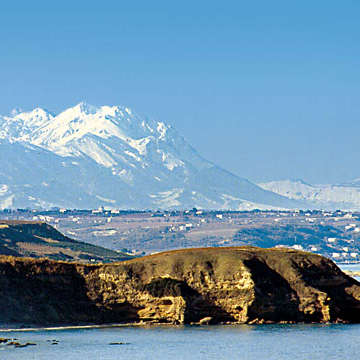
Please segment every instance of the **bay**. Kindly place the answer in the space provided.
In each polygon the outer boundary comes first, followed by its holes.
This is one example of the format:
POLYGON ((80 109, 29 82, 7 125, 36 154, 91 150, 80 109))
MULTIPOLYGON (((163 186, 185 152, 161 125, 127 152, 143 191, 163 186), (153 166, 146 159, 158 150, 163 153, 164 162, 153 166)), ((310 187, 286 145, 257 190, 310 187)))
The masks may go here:
POLYGON ((327 325, 299 324, 297 325, 249 325, 227 326, 191 326, 177 327, 161 326, 144 328, 138 327, 128 327, 91 329, 46 330, 22 332, 17 331, 11 332, 4 331, 0 332, 0 337, 16 338, 20 343, 33 342, 38 345, 22 348, 15 348, 4 345, 0 345, 0 358, 11 360, 37 360, 84 359, 88 360, 133 359, 243 359, 252 360, 269 359, 279 360, 292 359, 296 360, 317 359, 354 359, 360 352, 360 325, 331 324, 327 325), (57 346, 52 344, 52 340, 58 340, 57 346), (111 343, 124 343, 117 345, 111 345, 111 343))

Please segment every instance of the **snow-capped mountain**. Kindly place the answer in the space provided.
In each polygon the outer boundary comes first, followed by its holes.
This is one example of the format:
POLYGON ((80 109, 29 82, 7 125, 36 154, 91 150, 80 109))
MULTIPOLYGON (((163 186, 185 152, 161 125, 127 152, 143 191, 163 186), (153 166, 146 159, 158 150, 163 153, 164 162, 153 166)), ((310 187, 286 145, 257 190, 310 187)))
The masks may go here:
POLYGON ((312 185, 300 180, 290 180, 274 181, 263 183, 259 183, 258 185, 265 189, 279 194, 295 200, 305 201, 314 208, 321 209, 335 210, 337 209, 353 211, 360 211, 360 179, 357 179, 349 183, 334 185, 312 185))
POLYGON ((56 115, 44 109, 37 108, 29 112, 18 112, 8 116, 0 116, 0 208, 19 207, 37 207, 48 208, 54 206, 73 208, 92 208, 102 206, 114 208, 152 209, 161 208, 187 208, 192 207, 214 209, 288 208, 299 207, 300 203, 263 189, 245 179, 237 177, 201 157, 177 132, 174 128, 164 123, 141 117, 126 107, 120 106, 104 106, 96 107, 83 102, 56 115))

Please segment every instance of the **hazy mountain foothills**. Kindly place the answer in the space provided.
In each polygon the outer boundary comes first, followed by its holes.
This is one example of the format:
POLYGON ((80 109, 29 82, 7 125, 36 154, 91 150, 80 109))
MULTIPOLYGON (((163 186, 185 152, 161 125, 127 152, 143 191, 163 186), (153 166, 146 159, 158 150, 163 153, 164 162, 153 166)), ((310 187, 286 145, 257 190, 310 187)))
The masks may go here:
POLYGON ((348 183, 331 185, 315 185, 309 184, 301 180, 287 180, 266 182, 258 184, 260 187, 295 200, 304 201, 312 208, 334 210, 339 209, 351 211, 360 211, 360 179, 356 179, 353 181, 348 183))
POLYGON ((162 251, 166 249, 197 247, 253 245, 263 247, 272 247, 283 246, 315 252, 341 262, 358 262, 360 258, 360 218, 359 214, 341 212, 305 211, 293 211, 283 212, 273 211, 239 212, 208 212, 196 211, 152 213, 131 213, 115 214, 105 212, 94 214, 78 214, 72 211, 65 214, 50 214, 46 216, 34 213, 22 214, 17 213, 7 214, 9 218, 13 217, 34 218, 48 221, 59 230, 70 236, 87 242, 117 250, 125 248, 137 251, 149 253, 162 251))
MULTIPOLYGON (((203 211, 194 209, 182 211, 158 211, 80 210, 54 210, 46 211, 24 210, 0 210, 0 217, 7 221, 17 221, 46 222, 67 236, 88 243, 117 251, 141 255, 172 249, 202 247, 216 247, 250 245, 266 248, 279 247, 287 247, 316 253, 330 258, 339 263, 356 263, 360 261, 360 213, 337 211, 333 212, 316 210, 274 211, 203 211)), ((0 244, 7 245, 0 239, 0 244)))
POLYGON ((56 115, 39 108, 29 112, 22 112, 0 117, 0 208, 49 208, 55 206, 70 208, 95 208, 103 205, 111 208, 156 209, 183 208, 234 209, 307 207, 304 203, 267 191, 245 179, 234 175, 204 159, 180 136, 174 128, 164 123, 141 117, 124 106, 104 106, 98 107, 81 103, 56 115))

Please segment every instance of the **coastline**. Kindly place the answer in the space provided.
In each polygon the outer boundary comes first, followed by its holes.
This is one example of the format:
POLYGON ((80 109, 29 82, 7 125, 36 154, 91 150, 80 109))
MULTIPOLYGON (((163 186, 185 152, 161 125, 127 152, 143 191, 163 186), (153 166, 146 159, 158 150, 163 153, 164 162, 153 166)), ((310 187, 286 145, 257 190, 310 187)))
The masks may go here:
POLYGON ((337 322, 326 322, 322 323, 316 322, 283 322, 261 323, 253 322, 255 323, 237 323, 205 324, 196 323, 186 324, 160 323, 156 322, 142 322, 138 323, 125 323, 103 324, 75 325, 58 326, 40 327, 12 328, 0 328, 0 333, 19 332, 32 332, 51 331, 74 330, 99 329, 124 328, 173 328, 196 327, 207 327, 209 328, 219 326, 233 327, 242 326, 275 326, 279 325, 284 326, 309 325, 329 326, 340 325, 360 325, 356 323, 344 322, 335 323, 337 322))
POLYGON ((46 327, 37 327, 15 328, 0 328, 0 333, 5 332, 22 332, 45 331, 69 330, 91 329, 111 328, 124 327, 139 327, 160 326, 164 326, 175 327, 180 326, 176 324, 164 323, 153 323, 149 322, 149 323, 144 322, 142 323, 126 323, 104 324, 100 324, 78 325, 54 326, 46 327))

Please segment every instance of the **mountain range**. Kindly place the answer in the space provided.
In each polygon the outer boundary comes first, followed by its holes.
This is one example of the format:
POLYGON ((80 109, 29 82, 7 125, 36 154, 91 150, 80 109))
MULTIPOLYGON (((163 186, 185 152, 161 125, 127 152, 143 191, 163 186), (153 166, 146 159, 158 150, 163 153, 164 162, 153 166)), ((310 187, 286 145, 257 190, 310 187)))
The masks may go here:
POLYGON ((96 208, 102 206, 110 208, 135 209, 178 209, 191 208, 249 210, 256 208, 265 209, 294 208, 307 207, 301 199, 291 199, 263 188, 243 178, 239 177, 204 159, 173 127, 162 122, 138 115, 127 107, 121 106, 94 106, 82 102, 57 114, 38 108, 28 112, 14 112, 8 116, 0 116, 0 208, 49 208, 53 207, 76 208, 96 208))
POLYGON ((348 183, 336 184, 314 185, 307 183, 302 180, 290 180, 274 181, 257 184, 265 189, 276 193, 294 200, 302 201, 307 203, 309 208, 333 210, 339 210, 360 211, 360 179, 356 179, 348 183))

